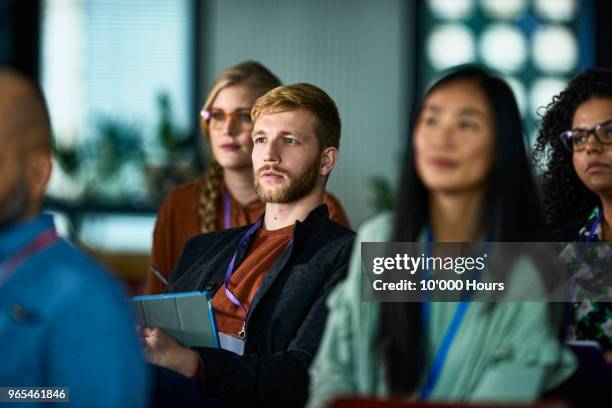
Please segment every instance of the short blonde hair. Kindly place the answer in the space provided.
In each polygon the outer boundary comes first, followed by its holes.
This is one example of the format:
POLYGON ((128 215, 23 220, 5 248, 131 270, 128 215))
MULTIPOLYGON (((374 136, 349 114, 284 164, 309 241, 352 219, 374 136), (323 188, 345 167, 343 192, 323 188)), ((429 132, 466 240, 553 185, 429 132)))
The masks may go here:
POLYGON ((341 129, 341 123, 338 110, 336 105, 329 95, 321 89, 313 85, 305 83, 298 83, 289 85, 276 87, 257 99, 253 107, 251 114, 254 123, 260 116, 271 114, 295 110, 302 110, 310 112, 316 117, 318 122, 315 131, 321 150, 328 147, 332 147, 339 149, 341 129))

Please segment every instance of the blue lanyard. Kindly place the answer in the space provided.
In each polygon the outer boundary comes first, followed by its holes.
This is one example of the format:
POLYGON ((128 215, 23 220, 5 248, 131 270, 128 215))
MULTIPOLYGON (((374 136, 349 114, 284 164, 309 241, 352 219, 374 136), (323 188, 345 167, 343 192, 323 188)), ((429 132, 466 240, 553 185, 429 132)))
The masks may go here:
POLYGON ((603 211, 599 211, 599 213, 591 225, 591 227, 588 234, 585 238, 580 237, 580 241, 583 242, 592 242, 595 236, 595 231, 600 223, 602 219, 603 215, 603 211))
MULTIPOLYGON (((430 311, 429 294, 426 298, 422 303, 423 326, 425 330, 427 329, 430 315, 430 311)), ((426 256, 429 256, 431 253, 431 244, 433 241, 433 236, 431 228, 427 228, 426 245, 426 256)), ((433 273, 427 269, 425 279, 429 280, 433 278, 433 273)))
MULTIPOLYGON (((450 348, 461 324, 464 319, 470 303, 470 300, 459 302, 454 315, 437 352, 420 394, 420 400, 427 400, 431 394, 439 378, 450 348)), ((423 326, 424 330, 428 330, 429 323, 430 319, 431 307, 429 300, 425 300, 422 304, 423 320, 423 326)), ((426 241, 428 256, 431 251, 431 244, 433 241, 433 235, 430 227, 428 228, 426 241)), ((429 280, 433 274, 428 274, 429 280)))
MULTIPOLYGON (((594 240, 595 236, 595 232, 603 217, 603 210, 600 210, 598 214, 593 221, 591 225, 587 236, 583 238, 583 236, 579 237, 579 241, 583 243, 590 243, 594 240)), ((570 300, 575 301, 578 290, 579 283, 574 277, 573 283, 570 289, 570 300)), ((599 266, 601 263, 606 261, 612 250, 612 248, 609 247, 605 254, 602 258, 603 260, 595 266, 599 266)), ((579 255, 578 256, 581 260, 588 265, 590 262, 579 255)))
POLYGON ((7 280, 17 269, 31 257, 49 247, 57 241, 58 237, 56 231, 52 228, 42 232, 37 236, 24 248, 0 264, 0 284, 7 280))
MULTIPOLYGON (((449 326, 434 360, 420 394, 420 400, 427 400, 432 392, 437 381, 440 375, 450 347, 459 328, 464 318, 470 303, 469 301, 461 301, 458 305, 452 320, 449 326)), ((427 323, 424 326, 427 331, 428 321, 424 321, 427 323)))
MULTIPOLYGON (((248 308, 240 302, 240 300, 231 292, 230 287, 231 276, 234 272, 235 263, 238 252, 256 232, 262 226, 265 213, 258 220, 255 224, 250 227, 240 240, 226 272, 224 282, 224 287, 225 293, 232 303, 245 311, 245 317, 241 331, 238 333, 238 337, 242 339, 246 338, 246 325, 252 309, 253 301, 249 304, 248 308)), ((253 298, 254 300, 259 291, 258 287, 253 298)), ((290 240, 287 247, 291 246, 294 240, 290 240)))
POLYGON ((224 225, 225 229, 228 229, 232 227, 231 222, 231 210, 230 193, 226 186, 225 188, 224 211, 224 225))
POLYGON ((258 219, 258 220, 255 224, 250 227, 240 240, 226 272, 224 281, 225 291, 227 296, 233 304, 245 310, 248 316, 248 311, 246 308, 237 298, 231 291, 229 288, 231 277, 234 271, 234 267, 237 255, 241 247, 245 246, 247 242, 254 233, 262 226, 263 222, 263 216, 258 219))

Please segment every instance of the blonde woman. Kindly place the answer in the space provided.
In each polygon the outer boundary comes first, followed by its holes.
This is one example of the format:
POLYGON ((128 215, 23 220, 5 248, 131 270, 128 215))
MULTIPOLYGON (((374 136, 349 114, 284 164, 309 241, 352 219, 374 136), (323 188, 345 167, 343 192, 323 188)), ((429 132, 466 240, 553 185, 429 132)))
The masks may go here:
MULTIPOLYGON (((179 185, 170 192, 160 207, 154 231, 150 270, 147 280, 146 293, 153 294, 164 292, 167 280, 187 241, 195 235, 237 227, 254 223, 264 212, 265 204, 258 199, 254 188, 251 155, 253 147, 251 136, 252 124, 250 113, 256 99, 270 90, 281 85, 280 79, 258 62, 247 61, 226 69, 215 80, 201 112, 201 124, 202 132, 210 148, 212 159, 203 176, 199 179, 179 185)), ((339 201, 327 192, 324 201, 329 209, 330 219, 350 228, 349 222, 339 201)))

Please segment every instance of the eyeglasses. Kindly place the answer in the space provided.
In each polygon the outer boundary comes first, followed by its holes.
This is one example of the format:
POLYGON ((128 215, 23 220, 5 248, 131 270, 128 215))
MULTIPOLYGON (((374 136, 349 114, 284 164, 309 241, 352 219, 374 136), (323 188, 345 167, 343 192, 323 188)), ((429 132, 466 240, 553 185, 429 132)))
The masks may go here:
POLYGON ((253 126, 251 116, 249 111, 226 112, 220 109, 214 109, 212 110, 202 110, 200 114, 202 118, 206 121, 210 129, 217 130, 222 129, 227 122, 231 120, 231 123, 238 127, 239 130, 251 130, 253 126))
POLYGON ((597 125, 591 129, 574 129, 563 132, 560 136, 561 139, 566 148, 571 152, 583 151, 587 146, 589 135, 593 135, 598 142, 603 145, 607 145, 612 144, 612 119, 611 119, 597 125))

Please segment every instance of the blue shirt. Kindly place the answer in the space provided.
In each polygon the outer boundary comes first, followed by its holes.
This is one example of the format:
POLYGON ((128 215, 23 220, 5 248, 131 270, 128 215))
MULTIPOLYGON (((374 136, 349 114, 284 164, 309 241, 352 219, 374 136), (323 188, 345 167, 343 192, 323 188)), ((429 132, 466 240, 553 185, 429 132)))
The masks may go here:
MULTIPOLYGON (((140 349, 131 310, 119 285, 103 269, 64 240, 59 239, 50 246, 29 256, 0 285, 0 386, 44 386, 69 387, 70 405, 88 407, 114 407, 118 406, 141 407, 147 404, 147 373, 140 349)), ((55 230, 51 215, 41 215, 34 220, 15 225, 0 231, 0 270, 6 267, 6 261, 46 230, 55 230)))

